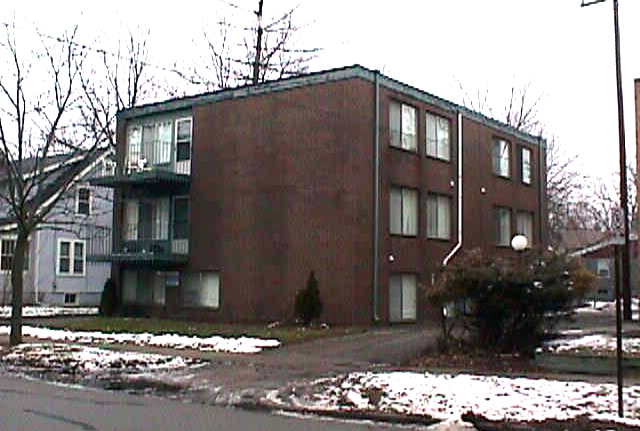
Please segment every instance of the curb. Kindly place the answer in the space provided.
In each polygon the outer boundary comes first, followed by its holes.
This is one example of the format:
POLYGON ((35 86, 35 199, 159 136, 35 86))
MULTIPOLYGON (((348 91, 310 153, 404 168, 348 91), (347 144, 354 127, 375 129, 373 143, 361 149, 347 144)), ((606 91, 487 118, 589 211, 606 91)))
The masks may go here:
POLYGON ((347 420, 367 420, 377 422, 406 425, 417 425, 430 426, 441 422, 441 420, 428 416, 393 413, 389 412, 384 413, 371 411, 359 410, 320 410, 283 405, 262 401, 248 401, 233 402, 233 407, 249 411, 264 412, 277 412, 279 411, 304 415, 309 415, 347 420))

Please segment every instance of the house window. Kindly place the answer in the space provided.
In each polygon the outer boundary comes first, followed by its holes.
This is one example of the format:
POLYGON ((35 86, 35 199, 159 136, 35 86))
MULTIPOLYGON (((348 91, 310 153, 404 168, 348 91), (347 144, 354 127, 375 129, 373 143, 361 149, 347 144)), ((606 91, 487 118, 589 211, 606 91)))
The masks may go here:
POLYGON ((67 305, 76 305, 77 303, 77 295, 74 293, 65 293, 64 296, 64 304, 67 305))
POLYGON ((395 102, 391 102, 390 107, 390 145, 394 147, 401 148, 410 151, 417 152, 417 124, 416 108, 395 102))
POLYGON ((527 184, 531 184, 531 150, 525 147, 521 147, 521 179, 522 183, 527 184))
POLYGON ((190 117, 185 119, 176 120, 176 161, 183 161, 191 159, 192 128, 192 121, 190 117))
POLYGON ((527 247, 530 247, 533 241, 533 213, 521 211, 517 213, 516 224, 516 234, 524 235, 527 239, 527 247))
POLYGON ((493 173, 501 177, 510 178, 510 145, 507 141, 500 139, 495 139, 493 146, 493 173))
POLYGON ((446 239, 450 239, 451 215, 451 198, 445 195, 429 194, 427 198, 427 238, 446 239))
POLYGON ((189 197, 176 197, 174 200, 174 239, 189 239, 189 197))
POLYGON ((506 208, 495 208, 496 230, 496 245, 501 246, 510 246, 511 236, 511 211, 506 208))
POLYGON ((411 321, 416 320, 417 314, 417 274, 393 274, 390 276, 389 295, 389 318, 391 322, 411 321))
POLYGON ((76 193, 76 214, 86 215, 86 216, 90 215, 91 211, 91 189, 88 187, 78 187, 76 193))
POLYGON ((198 273, 188 273, 184 275, 183 290, 183 301, 185 306, 219 308, 220 274, 216 272, 200 272, 198 273))
POLYGON ((65 276, 84 276, 86 259, 85 252, 85 240, 58 239, 58 245, 57 274, 65 276))
MULTIPOLYGON (((11 271, 13 264, 13 257, 14 257, 17 240, 17 237, 1 238, 0 241, 0 271, 11 271)), ((27 242, 23 267, 23 271, 28 271, 29 267, 29 242, 27 242)))
POLYGON ((391 187, 390 194, 390 233, 395 235, 416 236, 418 229, 418 194, 417 190, 399 187, 391 187))
POLYGON ((426 113, 426 146, 425 153, 429 156, 444 160, 450 160, 450 123, 448 119, 430 113, 426 113))

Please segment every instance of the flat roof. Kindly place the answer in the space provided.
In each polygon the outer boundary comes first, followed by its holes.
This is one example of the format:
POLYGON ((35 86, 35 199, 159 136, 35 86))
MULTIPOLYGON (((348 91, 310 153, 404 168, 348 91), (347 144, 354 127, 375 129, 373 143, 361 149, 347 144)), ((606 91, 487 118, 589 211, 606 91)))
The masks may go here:
POLYGON ((159 114, 175 111, 190 109, 194 106, 203 105, 225 100, 249 97, 314 85, 357 78, 373 83, 377 81, 380 86, 403 94, 420 101, 450 112, 460 112, 466 117, 535 145, 541 144, 546 147, 546 141, 539 136, 532 135, 517 129, 502 122, 470 109, 384 75, 377 71, 371 70, 357 64, 350 66, 265 82, 257 85, 248 85, 162 101, 130 108, 118 112, 118 117, 126 119, 159 114))

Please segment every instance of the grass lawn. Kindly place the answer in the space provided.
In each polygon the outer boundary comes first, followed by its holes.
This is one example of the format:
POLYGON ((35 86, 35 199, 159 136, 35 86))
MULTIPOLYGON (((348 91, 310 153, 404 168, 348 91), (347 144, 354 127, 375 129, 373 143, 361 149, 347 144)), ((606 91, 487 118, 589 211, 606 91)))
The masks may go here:
POLYGON ((334 337, 366 332, 366 327, 333 327, 325 329, 316 326, 310 327, 287 325, 271 328, 263 325, 222 324, 158 319, 154 318, 139 318, 105 317, 95 316, 97 317, 76 320, 70 319, 61 323, 52 323, 47 327, 77 331, 96 331, 122 333, 126 332, 133 333, 147 332, 155 334, 172 333, 190 336, 207 337, 218 335, 233 337, 243 336, 278 339, 283 345, 298 343, 320 338, 334 337))

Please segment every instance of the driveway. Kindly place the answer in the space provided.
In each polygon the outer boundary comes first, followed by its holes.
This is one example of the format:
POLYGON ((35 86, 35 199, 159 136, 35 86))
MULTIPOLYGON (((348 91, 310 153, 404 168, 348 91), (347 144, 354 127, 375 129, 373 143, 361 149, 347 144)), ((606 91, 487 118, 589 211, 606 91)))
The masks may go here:
MULTIPOLYGON (((434 349, 439 331, 436 327, 417 324, 371 328, 366 332, 347 336, 316 340, 298 344, 289 345, 252 355, 206 352, 131 345, 108 345, 110 349, 157 353, 168 355, 200 358, 209 361, 207 365, 195 369, 190 368, 179 371, 155 372, 150 376, 145 376, 150 386, 177 389, 180 395, 197 401, 220 404, 230 404, 241 400, 249 402, 272 390, 279 389, 301 382, 348 372, 396 367, 430 349, 434 349)), ((45 325, 53 319, 25 319, 25 323, 45 325)), ((0 344, 6 344, 9 337, 0 337, 0 344)), ((142 387, 145 382, 139 382, 142 387)))
POLYGON ((255 400, 271 390, 280 389, 296 383, 353 371, 358 371, 396 367, 430 349, 435 348, 438 330, 432 327, 420 325, 409 325, 370 329, 366 333, 326 339, 319 339, 309 342, 285 346, 253 355, 245 355, 184 351, 171 352, 166 349, 153 349, 154 352, 187 356, 195 356, 211 361, 208 365, 196 370, 186 370, 181 373, 168 374, 166 378, 175 381, 180 381, 191 389, 186 397, 199 401, 220 404, 231 404, 240 400, 245 401, 255 400))

